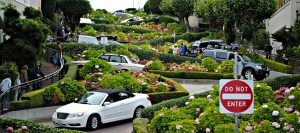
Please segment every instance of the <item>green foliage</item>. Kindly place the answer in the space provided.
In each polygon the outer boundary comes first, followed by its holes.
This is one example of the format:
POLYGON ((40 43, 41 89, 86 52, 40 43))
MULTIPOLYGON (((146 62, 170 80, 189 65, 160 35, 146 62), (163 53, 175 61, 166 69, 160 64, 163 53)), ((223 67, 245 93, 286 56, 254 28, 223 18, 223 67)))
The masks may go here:
POLYGON ((265 120, 271 121, 280 122, 280 118, 284 117, 285 115, 285 113, 282 108, 277 105, 273 102, 272 102, 265 104, 269 107, 265 108, 263 108, 263 105, 257 108, 256 109, 253 114, 252 116, 252 120, 256 123, 258 123, 265 120), (279 111, 279 115, 277 116, 272 116, 272 112, 276 110, 277 111, 279 111))
POLYGON ((268 32, 264 29, 258 29, 255 34, 254 36, 253 43, 255 49, 264 50, 265 46, 269 45, 270 41, 269 40, 269 36, 268 32))
POLYGON ((164 92, 148 93, 148 94, 150 98, 152 104, 157 104, 163 101, 171 99, 178 98, 189 95, 189 94, 190 93, 181 91, 178 91, 174 92, 164 92))
MULTIPOLYGON (((148 118, 150 120, 154 117, 154 113, 162 109, 163 107, 170 108, 174 106, 181 107, 185 106, 185 102, 187 102, 189 98, 189 96, 186 96, 182 97, 174 99, 166 100, 159 103, 146 108, 146 109, 143 110, 142 114, 142 118, 148 118)), ((196 98, 207 97, 207 95, 210 93, 208 92, 205 92, 197 94, 194 95, 196 98)))
POLYGON ((43 94, 44 96, 45 101, 47 101, 47 104, 50 105, 57 105, 61 103, 66 101, 66 99, 65 95, 61 92, 60 88, 57 87, 59 86, 51 86, 47 88, 46 88, 43 94))
POLYGON ((189 120, 192 117, 184 113, 179 110, 168 109, 164 107, 159 111, 155 112, 155 114, 154 118, 150 121, 150 125, 149 126, 153 132, 159 133, 163 133, 169 131, 170 131, 171 127, 170 127, 169 123, 177 121, 189 120))
POLYGON ((7 63, 6 63, 2 65, 0 65, 0 81, 1 81, 5 78, 4 75, 6 74, 10 74, 13 78, 18 71, 18 68, 15 63, 9 62, 7 63))
POLYGON ((86 25, 86 26, 82 28, 83 34, 89 36, 96 36, 97 35, 97 31, 93 29, 94 28, 90 25, 86 25))
POLYGON ((299 104, 300 96, 300 92, 299 88, 295 88, 294 91, 293 89, 289 95, 286 95, 285 100, 285 105, 286 103, 287 107, 292 106, 294 106, 292 107, 296 110, 300 110, 300 102, 299 104), (290 97, 294 97, 295 98, 290 98, 290 97))
POLYGON ((299 131, 300 127, 300 122, 299 124, 298 119, 299 115, 298 117, 296 113, 289 113, 291 114, 286 114, 284 121, 289 124, 291 124, 293 128, 297 130, 298 129, 299 131))
POLYGON ((147 3, 149 4, 147 5, 149 10, 150 10, 150 13, 157 14, 162 14, 162 12, 159 7, 159 6, 161 2, 161 0, 149 0, 147 3))
POLYGON ((137 79, 128 72, 126 73, 122 73, 115 75, 104 76, 104 78, 101 82, 101 86, 104 88, 109 88, 125 90, 132 92, 141 92, 143 87, 141 83, 140 83, 138 79, 137 79))
POLYGON ((235 132, 235 125, 233 124, 222 124, 215 127, 215 133, 231 133, 235 132))
POLYGON ((172 30, 176 32, 174 33, 182 33, 186 32, 186 25, 182 24, 174 23, 168 23, 167 25, 167 29, 168 28, 172 30))
POLYGON ((90 50, 83 51, 82 56, 83 56, 87 59, 97 58, 99 56, 105 53, 105 51, 103 50, 94 50, 90 49, 90 50))
POLYGON ((42 12, 39 10, 37 10, 32 7, 26 7, 24 10, 23 15, 26 16, 27 19, 35 19, 39 20, 42 16, 42 12))
POLYGON ((155 60, 157 61, 154 61, 147 66, 148 69, 151 70, 155 70, 164 71, 164 66, 160 60, 155 60))
POLYGON ((196 112, 196 109, 199 108, 200 110, 200 112, 205 110, 209 105, 211 105, 208 99, 206 98, 196 98, 198 99, 194 99, 190 102, 188 102, 190 103, 186 106, 179 109, 186 114, 190 114, 194 119, 198 116, 195 115, 196 112))
POLYGON ((133 125, 132 123, 133 127, 133 133, 149 133, 146 127, 147 127, 147 125, 149 122, 149 120, 145 118, 137 118, 133 120, 133 125))
POLYGON ((234 62, 231 60, 223 60, 225 61, 221 61, 223 62, 219 65, 217 70, 219 71, 217 72, 224 73, 233 73, 234 69, 234 62))
POLYGON ((226 116, 225 114, 221 114, 219 111, 219 108, 215 106, 208 106, 203 113, 203 115, 199 117, 199 121, 200 123, 198 127, 200 130, 201 131, 206 129, 207 128, 211 128, 209 129, 214 130, 216 126, 217 126, 221 124, 226 124, 233 123, 234 121, 234 117, 232 116, 226 116))
POLYGON ((43 0, 41 4, 41 7, 43 8, 41 8, 43 16, 51 20, 53 20, 56 6, 57 1, 55 0, 43 0))
POLYGON ((75 100, 73 99, 79 98, 85 94, 87 92, 82 82, 78 82, 77 80, 67 79, 66 80, 58 83, 58 87, 60 90, 64 95, 66 99, 66 102, 72 102, 75 100))
POLYGON ((300 83, 300 75, 299 74, 295 75, 289 75, 276 77, 268 79, 266 79, 260 82, 265 83, 268 85, 271 86, 273 90, 276 90, 282 87, 292 87, 296 86, 299 81, 300 83))
MULTIPOLYGON (((45 90, 46 89, 42 89, 34 91, 27 93, 25 93, 21 98, 21 100, 23 100, 25 105, 28 105, 30 107, 28 108, 33 108, 40 107, 44 105, 45 105, 45 101, 43 95, 43 94, 45 90), (29 100, 30 104, 29 104, 24 100, 29 100)), ((25 107, 27 106, 23 106, 25 107)))
POLYGON ((279 133, 279 131, 276 131, 272 125, 269 121, 266 120, 262 122, 265 124, 260 125, 251 132, 255 133, 279 133))
POLYGON ((287 65, 277 62, 270 60, 260 55, 257 54, 251 57, 251 61, 252 59, 255 63, 256 62, 264 64, 272 70, 284 73, 293 73, 293 69, 292 66, 287 65))
POLYGON ((131 33, 131 32, 143 34, 146 33, 150 33, 153 31, 141 28, 131 27, 132 26, 116 25, 112 25, 100 24, 96 24, 92 26, 94 27, 94 29, 99 32, 104 32, 111 33, 117 31, 127 33, 131 33))
POLYGON ((84 76, 91 73, 96 73, 100 72, 105 73, 113 73, 114 71, 112 67, 109 63, 105 61, 100 59, 92 58, 89 62, 85 63, 83 67, 80 70, 80 75, 83 76, 84 76))
POLYGON ((196 131, 196 127, 194 123, 196 123, 192 120, 180 120, 182 121, 177 121, 169 123, 169 130, 165 133, 183 133, 194 132, 196 131), (178 129, 177 130, 178 126, 182 126, 182 128, 178 129))
POLYGON ((151 70, 149 71, 153 73, 160 74, 162 76, 170 78, 175 78, 192 79, 231 79, 233 78, 233 74, 226 74, 218 73, 202 72, 183 72, 167 71, 159 71, 151 70))
POLYGON ((273 91, 271 87, 265 84, 259 83, 255 83, 254 86, 254 97, 255 105, 263 105, 264 103, 273 102, 275 100, 275 96, 273 95, 273 91))
POLYGON ((60 128, 51 128, 51 127, 38 124, 35 123, 35 122, 23 120, 18 119, 6 118, 0 118, 0 129, 6 129, 8 127, 13 127, 15 130, 16 132, 16 129, 20 129, 23 126, 27 126, 29 132, 40 133, 83 133, 85 132, 79 131, 66 129, 60 128))
POLYGON ((209 57, 205 58, 202 60, 202 65, 210 72, 215 72, 216 69, 218 65, 216 61, 213 59, 209 57))

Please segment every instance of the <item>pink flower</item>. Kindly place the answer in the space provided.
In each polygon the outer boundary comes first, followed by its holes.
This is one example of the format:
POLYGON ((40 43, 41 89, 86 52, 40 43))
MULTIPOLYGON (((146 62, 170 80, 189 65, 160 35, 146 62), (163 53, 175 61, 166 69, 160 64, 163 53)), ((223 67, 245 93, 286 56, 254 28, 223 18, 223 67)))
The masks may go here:
POLYGON ((176 125, 176 130, 179 130, 184 127, 181 125, 176 125))
POLYGON ((298 116, 300 116, 300 112, 298 111, 294 111, 294 113, 298 116))
POLYGON ((290 94, 291 90, 290 89, 286 89, 284 93, 286 94, 290 94))
POLYGON ((197 117, 195 120, 195 124, 198 124, 196 125, 200 124, 199 119, 197 117))
POLYGON ((278 122, 273 122, 272 125, 274 128, 280 128, 280 124, 276 123, 278 122))
POLYGON ((292 100, 296 97, 293 95, 287 97, 290 99, 288 100, 292 100))
POLYGON ((261 120, 260 125, 264 125, 265 123, 266 122, 262 121, 261 120))
POLYGON ((287 131, 289 131, 292 126, 289 124, 285 124, 285 125, 283 129, 287 131))
POLYGON ((13 127, 9 127, 5 130, 8 132, 13 132, 14 128, 13 130, 13 127))
POLYGON ((28 129, 28 127, 27 126, 23 126, 21 127, 22 131, 27 131, 28 129))
POLYGON ((253 130, 253 126, 247 126, 246 125, 245 130, 249 132, 253 130))
POLYGON ((285 112, 292 112, 293 110, 293 108, 287 108, 285 107, 283 108, 285 112))

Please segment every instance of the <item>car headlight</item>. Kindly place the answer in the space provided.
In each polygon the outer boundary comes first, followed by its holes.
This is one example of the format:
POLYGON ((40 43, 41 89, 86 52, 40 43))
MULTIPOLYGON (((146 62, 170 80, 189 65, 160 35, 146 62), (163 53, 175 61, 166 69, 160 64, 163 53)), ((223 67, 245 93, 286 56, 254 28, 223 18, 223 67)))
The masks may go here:
POLYGON ((256 65, 257 70, 258 69, 262 69, 262 67, 258 65, 256 65))
POLYGON ((79 117, 83 116, 84 113, 82 112, 80 113, 75 113, 69 114, 68 118, 72 118, 79 117))

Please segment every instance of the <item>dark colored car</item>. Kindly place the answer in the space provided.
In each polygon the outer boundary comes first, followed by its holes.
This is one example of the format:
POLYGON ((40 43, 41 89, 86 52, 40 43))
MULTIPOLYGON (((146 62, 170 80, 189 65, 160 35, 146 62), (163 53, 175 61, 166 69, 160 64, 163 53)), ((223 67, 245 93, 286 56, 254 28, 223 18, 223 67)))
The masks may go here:
POLYGON ((226 44, 223 40, 210 40, 206 41, 198 41, 192 42, 190 46, 188 52, 190 57, 191 56, 196 56, 200 53, 201 53, 210 46, 211 49, 221 49, 222 47, 227 49, 227 48, 231 47, 230 46, 226 44))
MULTIPOLYGON (((262 64, 253 63, 247 56, 241 55, 237 55, 238 59, 237 58, 239 67, 238 68, 239 72, 238 73, 242 75, 245 79, 250 79, 251 75, 253 75, 256 80, 261 80, 269 76, 269 68, 262 64)), ((225 60, 230 60, 234 59, 234 52, 228 51, 226 50, 215 49, 211 50, 205 50, 202 55, 202 58, 210 57, 220 63, 225 60)))

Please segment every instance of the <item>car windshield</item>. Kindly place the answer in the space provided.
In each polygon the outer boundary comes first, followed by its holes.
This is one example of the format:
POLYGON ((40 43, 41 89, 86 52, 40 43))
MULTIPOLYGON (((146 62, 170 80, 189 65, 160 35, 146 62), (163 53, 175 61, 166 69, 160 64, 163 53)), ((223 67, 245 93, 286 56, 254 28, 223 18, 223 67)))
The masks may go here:
POLYGON ((88 93, 83 96, 78 102, 78 103, 83 104, 98 105, 103 101, 106 95, 103 93, 99 93, 95 92, 97 93, 88 93))
POLYGON ((251 62, 251 60, 248 56, 244 55, 242 55, 243 60, 247 62, 251 62))

